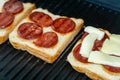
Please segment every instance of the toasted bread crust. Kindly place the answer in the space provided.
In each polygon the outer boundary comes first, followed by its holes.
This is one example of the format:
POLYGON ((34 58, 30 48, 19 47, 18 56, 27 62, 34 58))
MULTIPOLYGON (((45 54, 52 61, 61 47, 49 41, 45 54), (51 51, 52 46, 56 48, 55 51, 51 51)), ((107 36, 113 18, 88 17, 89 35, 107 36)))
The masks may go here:
POLYGON ((58 56, 59 50, 56 54, 56 55, 53 56, 45 53, 39 50, 37 50, 28 46, 26 46, 26 45, 14 42, 11 41, 10 43, 12 44, 14 48, 24 50, 22 51, 27 51, 31 54, 37 57, 42 59, 43 60, 49 63, 51 63, 55 61, 59 55, 58 56))
POLYGON ((71 65, 73 68, 74 69, 79 72, 81 73, 85 73, 88 77, 94 80, 120 80, 120 73, 115 73, 114 75, 110 74, 106 71, 104 70, 102 65, 100 65, 89 63, 88 64, 82 63, 78 61, 74 58, 73 53, 70 53, 67 58, 67 60, 71 65))

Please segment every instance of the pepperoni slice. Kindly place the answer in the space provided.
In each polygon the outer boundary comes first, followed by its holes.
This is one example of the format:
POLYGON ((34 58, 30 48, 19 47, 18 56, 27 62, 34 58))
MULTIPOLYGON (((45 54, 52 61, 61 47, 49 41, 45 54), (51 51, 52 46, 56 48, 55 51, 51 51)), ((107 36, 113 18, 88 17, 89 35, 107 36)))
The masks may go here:
POLYGON ((9 26, 14 20, 14 15, 10 13, 4 12, 2 13, 0 13, 0 28, 3 29, 9 26))
POLYGON ((81 38, 82 41, 89 33, 85 32, 84 32, 81 38))
POLYGON ((38 37, 42 34, 42 27, 39 26, 34 23, 27 22, 22 24, 21 24, 18 29, 18 32, 19 36, 25 39, 34 39, 38 37))
POLYGON ((53 21, 51 17, 48 15, 42 12, 34 12, 30 14, 29 18, 40 26, 45 27, 51 26, 53 21))
POLYGON ((120 73, 120 67, 115 67, 107 65, 103 65, 105 69, 106 69, 112 72, 119 73, 120 73))
POLYGON ((95 40, 94 45, 92 50, 95 51, 95 50, 99 50, 99 47, 102 47, 103 43, 106 39, 109 39, 108 34, 107 36, 106 32, 102 40, 95 40))
POLYGON ((10 0, 6 2, 3 7, 3 11, 15 14, 21 12, 23 9, 23 5, 21 1, 15 0, 10 0))
POLYGON ((73 56, 79 61, 83 63, 88 63, 88 58, 81 56, 79 52, 81 47, 81 44, 77 45, 73 51, 73 56))
POLYGON ((75 25, 74 21, 68 18, 57 18, 53 23, 52 29, 56 31, 56 32, 63 33, 67 33, 73 31, 75 29, 75 25))
POLYGON ((38 46, 48 48, 53 46, 57 44, 58 40, 58 37, 56 33, 52 32, 47 32, 45 33, 41 36, 34 42, 33 43, 38 46))

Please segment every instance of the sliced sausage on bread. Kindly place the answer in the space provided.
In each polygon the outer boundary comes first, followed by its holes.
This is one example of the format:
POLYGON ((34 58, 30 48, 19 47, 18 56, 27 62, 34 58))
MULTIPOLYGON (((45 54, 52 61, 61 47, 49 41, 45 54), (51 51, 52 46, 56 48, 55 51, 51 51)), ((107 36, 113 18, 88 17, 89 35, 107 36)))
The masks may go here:
POLYGON ((34 9, 35 9, 35 5, 31 3, 24 3, 20 1, 16 0, 0 0, 0 44, 1 44, 7 40, 10 32, 14 29, 21 20, 25 17, 34 9))
POLYGON ((49 63, 53 63, 59 56, 62 52, 67 46, 74 38, 83 27, 84 22, 83 20, 79 18, 80 19, 75 18, 71 18, 64 16, 57 15, 53 14, 47 10, 45 9, 39 8, 34 10, 33 10, 30 15, 20 22, 16 28, 13 31, 10 35, 9 38, 10 42, 13 46, 14 48, 19 49, 25 50, 29 52, 31 54, 49 63))

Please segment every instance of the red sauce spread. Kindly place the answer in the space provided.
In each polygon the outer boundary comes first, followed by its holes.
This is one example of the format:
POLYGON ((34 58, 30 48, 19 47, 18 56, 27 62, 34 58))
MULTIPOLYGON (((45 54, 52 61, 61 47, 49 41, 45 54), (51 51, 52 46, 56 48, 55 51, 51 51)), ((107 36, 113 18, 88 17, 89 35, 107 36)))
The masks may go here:
POLYGON ((103 65, 105 69, 106 69, 112 72, 119 73, 120 73, 120 67, 115 67, 107 65, 103 65))
POLYGON ((92 50, 95 51, 95 50, 99 50, 100 47, 102 47, 104 41, 109 38, 107 34, 105 32, 105 34, 102 40, 95 40, 94 45, 92 50))
POLYGON ((73 51, 73 54, 75 58, 76 59, 81 62, 84 63, 88 63, 88 58, 81 56, 80 52, 79 54, 81 45, 80 43, 79 45, 77 45, 73 51))

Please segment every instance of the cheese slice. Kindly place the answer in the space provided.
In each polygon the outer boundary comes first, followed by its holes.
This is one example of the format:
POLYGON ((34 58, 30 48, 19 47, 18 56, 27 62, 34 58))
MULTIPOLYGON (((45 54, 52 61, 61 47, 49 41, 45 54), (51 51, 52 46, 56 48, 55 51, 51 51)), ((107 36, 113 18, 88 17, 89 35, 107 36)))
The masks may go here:
POLYGON ((97 28, 91 26, 87 26, 84 31, 89 33, 93 33, 98 34, 98 38, 96 39, 101 40, 104 36, 105 32, 102 31, 97 28))
POLYGON ((92 34, 89 34, 83 39, 80 51, 79 53, 84 57, 89 57, 89 55, 92 50, 94 43, 97 38, 98 35, 96 34, 90 33, 92 34))
POLYGON ((111 36, 109 41, 107 38, 103 44, 102 49, 101 47, 101 51, 107 54, 110 54, 120 56, 120 40, 112 37, 111 36), (112 38, 112 39, 111 40, 111 38, 112 38))
POLYGON ((110 36, 110 40, 114 41, 118 43, 120 43, 120 35, 116 34, 111 34, 110 36))
POLYGON ((120 57, 112 56, 109 55, 99 51, 92 51, 90 54, 89 59, 88 57, 88 62, 96 63, 97 64, 101 64, 108 65, 116 67, 120 67, 120 57))

